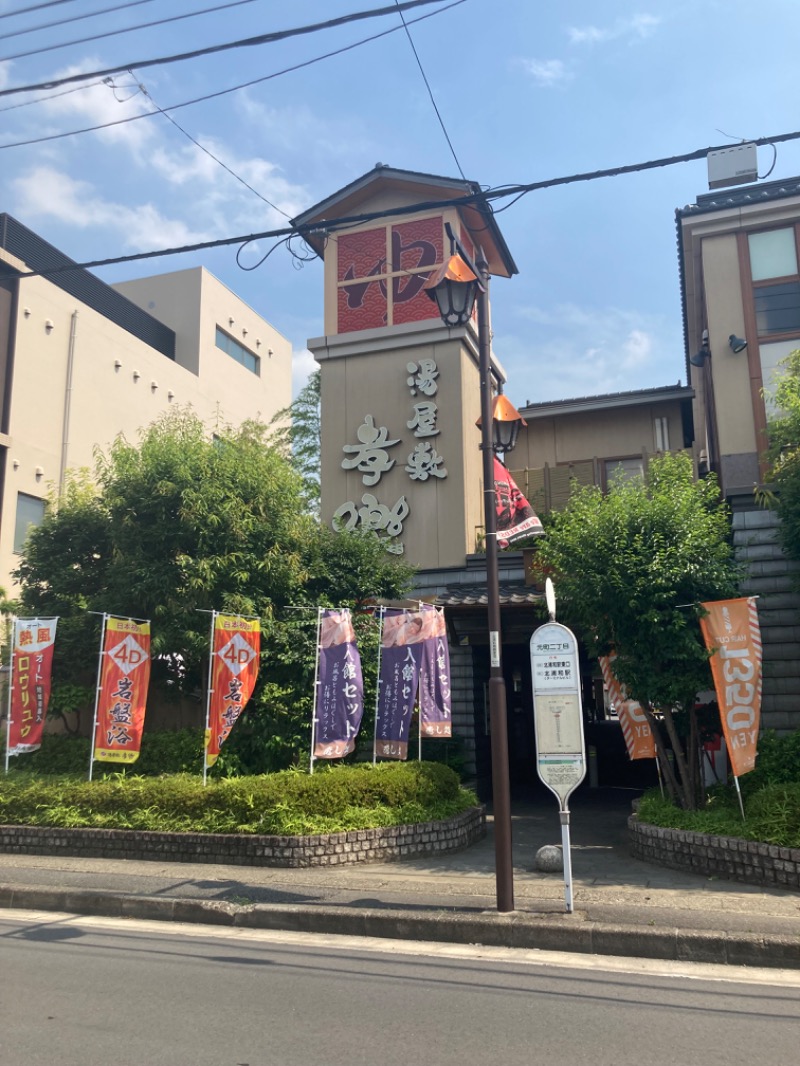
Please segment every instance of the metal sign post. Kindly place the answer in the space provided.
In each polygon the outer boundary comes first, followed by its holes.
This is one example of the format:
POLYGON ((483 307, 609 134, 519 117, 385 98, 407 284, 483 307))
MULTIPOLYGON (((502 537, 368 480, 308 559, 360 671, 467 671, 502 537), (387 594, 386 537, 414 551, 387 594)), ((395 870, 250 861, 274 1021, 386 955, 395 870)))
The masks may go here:
MULTIPOLYGON (((568 799, 585 777, 586 761, 577 642, 573 633, 560 623, 550 621, 538 629, 531 638, 530 645, 538 774, 543 783, 558 797, 561 823, 566 912, 573 913, 573 902, 568 799)), ((555 612, 553 603, 551 619, 555 612)))

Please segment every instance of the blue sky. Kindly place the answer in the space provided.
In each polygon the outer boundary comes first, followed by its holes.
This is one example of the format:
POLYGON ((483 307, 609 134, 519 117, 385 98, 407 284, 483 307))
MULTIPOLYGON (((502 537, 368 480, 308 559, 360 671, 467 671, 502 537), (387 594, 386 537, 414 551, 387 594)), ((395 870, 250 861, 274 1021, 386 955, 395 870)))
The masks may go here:
MULTIPOLYGON (((537 181, 798 130, 796 53, 800 32, 798 0, 708 0, 638 3, 590 0, 466 0, 447 10, 446 1, 407 13, 413 39, 459 161, 468 178, 487 186, 537 181)), ((80 262, 270 229, 286 222, 261 196, 292 216, 371 169, 376 163, 456 177, 458 173, 403 29, 338 56, 169 114, 206 152, 161 114, 101 131, 0 150, 3 209, 80 262), (209 152, 257 191, 257 195, 216 162, 209 152)), ((509 373, 508 395, 517 403, 676 383, 684 375, 674 211, 708 189, 704 160, 620 177, 530 193, 497 217, 521 274, 493 284, 494 349, 509 373)), ((36 6, 36 0, 0 0, 0 58, 37 51, 0 63, 0 87, 6 88, 191 50, 390 4, 390 0, 252 0, 209 14, 61 48, 51 46, 227 3, 220 0, 101 0, 63 0, 17 16, 7 13, 36 6), (20 31, 89 13, 91 18, 24 33, 20 31)), ((80 129, 189 100, 258 79, 400 24, 395 14, 273 44, 115 75, 113 83, 0 98, 0 146, 80 129)), ((288 336, 295 347, 295 389, 314 366, 304 341, 322 333, 322 269, 318 260, 300 266, 282 248, 252 272, 239 268, 234 247, 98 269, 100 277, 113 281, 202 264, 288 336)), ((800 175, 800 141, 779 145, 771 179, 800 175)), ((771 147, 759 148, 759 172, 765 175, 774 161, 771 147)), ((246 248, 240 259, 252 266, 268 246, 246 248)))

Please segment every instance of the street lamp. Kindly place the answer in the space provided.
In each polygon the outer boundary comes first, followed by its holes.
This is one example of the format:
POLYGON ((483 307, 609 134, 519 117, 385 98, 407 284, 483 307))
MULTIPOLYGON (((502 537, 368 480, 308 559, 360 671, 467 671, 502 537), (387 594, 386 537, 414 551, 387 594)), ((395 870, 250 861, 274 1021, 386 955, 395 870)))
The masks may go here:
POLYGON ((464 325, 469 321, 477 298, 478 338, 481 411, 480 419, 483 468, 488 620, 490 661, 489 700, 492 756, 492 786, 495 844, 497 911, 504 912, 514 911, 512 846, 506 692, 502 669, 500 605, 494 474, 495 451, 509 451, 514 446, 522 419, 507 399, 501 395, 492 400, 489 303, 489 268, 482 251, 478 248, 477 263, 473 262, 448 227, 454 251, 449 260, 431 274, 424 288, 430 298, 436 302, 443 322, 449 326, 464 325))

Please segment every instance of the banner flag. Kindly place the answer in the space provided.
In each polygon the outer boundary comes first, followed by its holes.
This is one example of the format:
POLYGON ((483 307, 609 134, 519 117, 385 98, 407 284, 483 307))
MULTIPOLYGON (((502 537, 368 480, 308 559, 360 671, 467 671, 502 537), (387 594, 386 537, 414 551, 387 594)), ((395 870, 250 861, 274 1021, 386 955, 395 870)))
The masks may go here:
POLYGON ((738 777, 754 769, 760 723, 762 683, 762 644, 756 603, 754 596, 700 604, 709 613, 699 620, 706 647, 711 651, 710 664, 720 711, 720 716, 733 774, 738 777))
POLYGON ((655 742, 650 725, 641 706, 638 702, 628 699, 626 691, 613 672, 613 665, 616 655, 599 657, 599 661, 603 680, 616 709, 630 759, 655 758, 657 754, 655 742))
POLYGON ((420 717, 422 736, 448 738, 452 736, 450 660, 444 612, 431 605, 422 608, 424 623, 419 689, 420 717))
POLYGON ((519 489, 510 473, 495 455, 494 460, 494 476, 497 540, 499 548, 506 548, 512 543, 524 537, 539 535, 544 533, 541 522, 528 501, 519 489))
POLYGON ((425 638, 426 638, 424 612, 399 609, 386 609, 383 621, 380 681, 375 730, 375 753, 380 757, 406 760, 408 751, 408 738, 412 714, 416 700, 425 638))
POLYGON ((361 662, 349 609, 323 609, 320 614, 317 688, 315 705, 313 757, 319 759, 342 758, 353 751, 363 715, 363 679, 361 662))
POLYGON ((211 678, 205 739, 205 768, 213 766, 217 760, 222 746, 252 695, 258 674, 260 654, 260 620, 214 613, 211 678))
POLYGON ((150 674, 150 621, 139 622, 107 615, 102 655, 102 668, 98 693, 93 760, 132 763, 139 757, 150 674))
POLYGON ((53 653, 58 618, 15 618, 13 624, 11 659, 11 691, 9 709, 7 744, 7 756, 14 756, 39 750, 51 691, 53 653))

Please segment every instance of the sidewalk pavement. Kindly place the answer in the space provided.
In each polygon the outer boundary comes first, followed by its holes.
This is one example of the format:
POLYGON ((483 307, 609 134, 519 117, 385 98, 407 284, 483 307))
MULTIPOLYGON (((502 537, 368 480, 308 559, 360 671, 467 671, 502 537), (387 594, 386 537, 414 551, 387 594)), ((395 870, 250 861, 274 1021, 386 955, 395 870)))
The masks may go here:
POLYGON ((515 911, 507 915, 496 912, 493 826, 490 816, 486 839, 458 853, 392 863, 285 869, 246 866, 0 854, 0 907, 233 925, 244 927, 531 948, 651 958, 800 969, 800 895, 789 890, 760 888, 671 870, 630 857, 626 825, 635 791, 599 788, 578 793, 571 802, 574 912, 566 915, 563 876, 534 870, 534 855, 542 844, 561 844, 557 803, 549 794, 512 807, 515 911))

